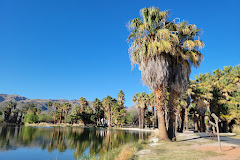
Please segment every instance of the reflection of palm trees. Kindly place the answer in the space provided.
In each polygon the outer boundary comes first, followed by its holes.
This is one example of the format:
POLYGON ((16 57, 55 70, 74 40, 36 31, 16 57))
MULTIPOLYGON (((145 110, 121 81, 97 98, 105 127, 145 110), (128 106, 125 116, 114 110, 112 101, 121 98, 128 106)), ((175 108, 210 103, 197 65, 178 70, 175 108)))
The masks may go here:
MULTIPOLYGON (((16 148, 20 146, 25 146, 30 147, 32 146, 41 148, 44 150, 46 149, 49 153, 56 149, 60 152, 65 152, 67 148, 70 149, 74 149, 75 151, 73 157, 78 158, 84 154, 90 157, 95 157, 96 155, 100 155, 125 143, 138 140, 138 132, 134 132, 131 134, 124 131, 117 131, 102 129, 94 129, 72 128, 74 127, 68 128, 55 127, 51 128, 44 128, 22 127, 10 127, 4 126, 0 128, 0 150, 2 149, 7 150, 11 150, 16 148)), ((145 135, 141 136, 144 137, 145 135)))

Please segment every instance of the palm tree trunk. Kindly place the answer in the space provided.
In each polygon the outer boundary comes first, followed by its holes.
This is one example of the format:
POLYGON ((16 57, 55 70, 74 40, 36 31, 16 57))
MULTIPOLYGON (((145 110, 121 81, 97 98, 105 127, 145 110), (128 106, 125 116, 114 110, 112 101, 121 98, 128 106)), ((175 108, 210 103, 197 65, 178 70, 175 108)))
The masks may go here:
POLYGON ((65 112, 65 125, 67 121, 67 112, 65 112))
POLYGON ((165 111, 164 107, 165 109, 165 105, 164 102, 165 104, 164 90, 162 86, 160 89, 156 89, 155 92, 155 99, 157 111, 158 120, 159 136, 159 140, 167 140, 168 138, 166 129, 165 120, 164 111, 165 111))
POLYGON ((54 120, 54 124, 57 124, 55 123, 56 121, 56 112, 55 110, 54 120))
POLYGON ((168 134, 169 139, 173 141, 176 141, 176 135, 175 131, 176 133, 175 127, 176 129, 176 114, 177 100, 178 96, 176 92, 172 91, 173 92, 170 92, 168 104, 169 112, 169 119, 170 117, 169 121, 168 134))
POLYGON ((61 123, 62 112, 60 112, 60 125, 61 123))
POLYGON ((181 114, 181 126, 180 130, 182 133, 184 129, 185 115, 185 110, 187 109, 183 108, 182 107, 181 114))
POLYGON ((141 108, 138 108, 138 112, 139 116, 138 114, 139 118, 139 127, 141 130, 141 108))
POLYGON ((154 106, 152 106, 152 116, 154 116, 154 118, 152 122, 153 128, 156 128, 153 126, 155 126, 154 122, 155 124, 155 113, 154 106))
POLYGON ((184 123, 185 121, 184 126, 184 130, 187 131, 188 131, 188 107, 186 107, 185 110, 185 114, 184 123))
POLYGON ((145 109, 143 108, 141 108, 141 121, 142 121, 141 126, 142 130, 144 127, 144 117, 145 109))
POLYGON ((110 128, 111 124, 111 116, 110 109, 108 109, 108 125, 110 128))

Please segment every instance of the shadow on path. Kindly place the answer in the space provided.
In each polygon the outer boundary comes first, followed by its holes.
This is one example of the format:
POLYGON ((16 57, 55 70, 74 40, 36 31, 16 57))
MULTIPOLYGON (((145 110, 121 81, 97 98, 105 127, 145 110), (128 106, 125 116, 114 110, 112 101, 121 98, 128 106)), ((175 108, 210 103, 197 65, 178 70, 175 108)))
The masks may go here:
MULTIPOLYGON (((220 136, 221 143, 222 142, 231 144, 240 145, 240 139, 231 138, 226 136, 220 136)), ((209 133, 195 133, 199 136, 201 136, 198 138, 202 138, 212 140, 212 138, 209 133)), ((214 141, 218 141, 217 137, 214 137, 213 139, 214 141)))

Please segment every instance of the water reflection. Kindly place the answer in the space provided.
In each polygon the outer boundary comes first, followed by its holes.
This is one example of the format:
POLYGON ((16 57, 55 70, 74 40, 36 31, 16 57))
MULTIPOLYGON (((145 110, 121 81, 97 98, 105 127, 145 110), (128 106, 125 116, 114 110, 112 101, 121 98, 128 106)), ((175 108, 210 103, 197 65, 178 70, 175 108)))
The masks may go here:
POLYGON ((102 129, 86 128, 75 128, 71 127, 67 128, 56 127, 50 128, 19 127, 7 126, 0 126, 0 150, 10 152, 18 149, 23 147, 27 147, 29 153, 34 148, 42 148, 40 149, 48 152, 43 152, 50 155, 50 153, 57 150, 57 151, 62 153, 67 152, 70 150, 73 151, 72 157, 64 157, 70 159, 74 158, 78 158, 84 155, 85 156, 95 157, 96 155, 100 155, 108 151, 125 143, 129 142, 138 141, 138 139, 145 139, 150 134, 145 132, 140 132, 140 134, 136 131, 122 131, 102 129))

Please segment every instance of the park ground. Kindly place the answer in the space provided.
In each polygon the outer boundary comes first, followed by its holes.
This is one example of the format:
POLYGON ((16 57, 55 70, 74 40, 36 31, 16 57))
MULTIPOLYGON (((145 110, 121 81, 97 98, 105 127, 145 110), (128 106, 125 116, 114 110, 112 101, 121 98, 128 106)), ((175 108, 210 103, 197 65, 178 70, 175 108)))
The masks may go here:
POLYGON ((219 146, 216 137, 212 139, 208 133, 187 133, 181 133, 177 134, 177 142, 171 142, 167 141, 159 142, 154 134, 150 138, 150 142, 146 143, 140 151, 138 151, 137 156, 139 160, 163 160, 167 159, 182 160, 230 160, 228 159, 235 160, 240 160, 240 139, 237 137, 221 136, 221 143, 222 151, 219 151, 219 146))

